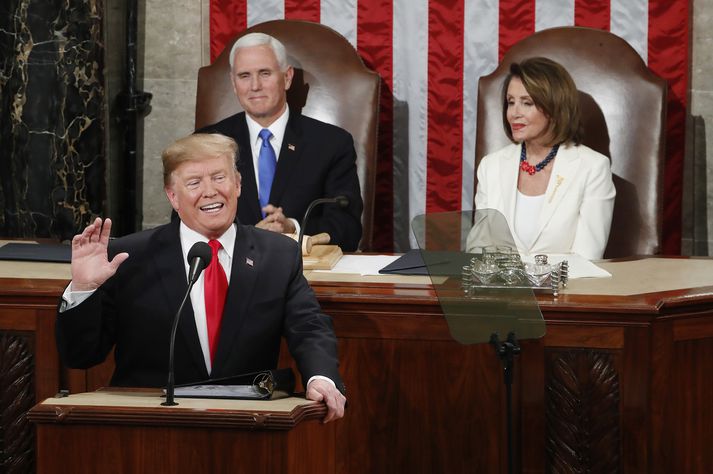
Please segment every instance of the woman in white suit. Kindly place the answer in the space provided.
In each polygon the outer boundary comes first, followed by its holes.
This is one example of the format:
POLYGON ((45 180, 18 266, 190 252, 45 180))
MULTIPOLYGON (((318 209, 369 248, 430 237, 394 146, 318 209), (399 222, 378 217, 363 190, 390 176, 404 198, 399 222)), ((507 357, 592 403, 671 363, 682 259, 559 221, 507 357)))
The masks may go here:
MULTIPOLYGON (((610 231, 615 194, 609 158, 581 144, 582 132, 577 89, 570 75, 560 64, 545 58, 531 58, 512 65, 503 85, 503 122, 506 134, 514 143, 483 158, 477 170, 476 210, 495 209, 504 215, 520 254, 576 253, 589 259, 602 259, 610 231)), ((477 232, 473 232, 469 237, 468 248, 485 242, 475 242, 477 232)))

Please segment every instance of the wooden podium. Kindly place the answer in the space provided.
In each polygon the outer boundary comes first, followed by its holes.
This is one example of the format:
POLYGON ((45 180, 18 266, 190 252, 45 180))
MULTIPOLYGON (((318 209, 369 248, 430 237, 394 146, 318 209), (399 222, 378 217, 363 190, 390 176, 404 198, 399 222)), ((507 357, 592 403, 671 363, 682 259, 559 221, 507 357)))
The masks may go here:
POLYGON ((266 401, 180 398, 178 406, 164 408, 160 391, 133 389, 103 389, 98 391, 47 399, 30 410, 27 418, 36 425, 38 473, 215 473, 335 473, 334 423, 322 424, 321 420, 326 413, 326 405, 299 398, 266 401))
MULTIPOLYGON (((307 275, 325 313, 332 317, 339 342, 340 366, 350 402, 344 419, 324 426, 305 419, 290 431, 237 428, 238 414, 185 413, 186 405, 162 411, 180 419, 193 415, 207 424, 169 426, 168 417, 148 425, 143 414, 132 424, 126 409, 104 408, 105 416, 92 422, 68 422, 89 408, 67 410, 67 402, 51 399, 33 410, 40 454, 38 473, 52 472, 52 463, 82 456, 85 464, 101 461, 118 467, 106 472, 141 472, 142 457, 165 460, 165 469, 199 465, 198 473, 212 470, 200 462, 206 451, 233 458, 220 469, 241 472, 244 461, 256 465, 250 472, 267 472, 266 462, 277 471, 298 472, 315 455, 326 467, 312 472, 381 473, 421 472, 450 474, 506 472, 502 366, 488 344, 463 346, 453 340, 428 277, 387 275, 367 276, 307 271, 307 275), (302 429, 334 429, 336 441, 323 432, 295 439, 302 429), (239 445, 252 442, 262 437, 262 448, 247 448, 247 455, 239 445), (335 452, 336 468, 330 469, 328 455, 335 452), (271 445, 263 436, 276 436, 271 445)), ((543 340, 521 341, 524 349, 517 362, 513 395, 516 449, 520 454, 518 472, 606 472, 630 474, 709 473, 713 464, 713 404, 713 258, 642 258, 598 263, 613 275, 609 278, 572 280, 559 297, 537 296, 548 330, 543 340)), ((25 418, 25 412, 63 387, 80 394, 108 384, 112 361, 90 370, 65 370, 60 365, 53 337, 57 301, 70 276, 67 265, 0 263, 0 392, 13 395, 0 399, 1 429, 6 434, 3 456, 21 472, 32 472, 35 456, 35 432, 25 418)), ((286 353, 278 367, 290 364, 286 353)))

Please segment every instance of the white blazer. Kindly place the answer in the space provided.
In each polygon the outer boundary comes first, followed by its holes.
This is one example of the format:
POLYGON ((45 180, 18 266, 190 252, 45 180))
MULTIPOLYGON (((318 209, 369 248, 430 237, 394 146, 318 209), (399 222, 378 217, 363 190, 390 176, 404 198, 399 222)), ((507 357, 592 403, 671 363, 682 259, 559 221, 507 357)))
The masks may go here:
MULTIPOLYGON (((601 259, 608 240, 612 217, 615 194, 609 159, 605 156, 583 145, 561 145, 553 162, 553 169, 546 189, 544 202, 540 211, 535 239, 530 247, 526 248, 514 232, 516 198, 521 145, 510 145, 483 158, 477 169, 478 180, 475 201, 476 210, 495 209, 504 215, 519 251, 524 254, 575 253, 590 259, 601 259)), ((469 235, 469 247, 473 244, 469 235)))

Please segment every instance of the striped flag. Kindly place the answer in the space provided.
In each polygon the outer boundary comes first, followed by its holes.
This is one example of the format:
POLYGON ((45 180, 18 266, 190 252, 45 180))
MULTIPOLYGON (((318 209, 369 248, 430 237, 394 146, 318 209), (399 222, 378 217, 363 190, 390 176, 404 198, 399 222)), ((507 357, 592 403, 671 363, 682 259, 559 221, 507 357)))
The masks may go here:
POLYGON ((210 42, 212 59, 221 52, 225 43, 243 29, 265 21, 277 19, 299 19, 321 22, 342 34, 355 46, 367 66, 378 72, 383 78, 379 127, 379 163, 377 173, 375 245, 378 250, 403 250, 411 246, 409 222, 416 215, 432 212, 472 209, 474 168, 477 91, 478 78, 494 70, 504 54, 513 44, 539 30, 559 26, 586 26, 610 31, 625 39, 641 56, 653 71, 668 82, 667 148, 664 184, 664 253, 680 253, 682 190, 688 59, 689 0, 290 0, 210 0, 210 42))

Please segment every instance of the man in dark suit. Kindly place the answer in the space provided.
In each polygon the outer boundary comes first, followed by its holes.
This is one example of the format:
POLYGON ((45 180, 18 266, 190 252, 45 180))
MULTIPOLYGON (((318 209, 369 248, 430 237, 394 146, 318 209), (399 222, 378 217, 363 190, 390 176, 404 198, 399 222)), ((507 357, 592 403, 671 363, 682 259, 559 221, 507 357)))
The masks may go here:
POLYGON ((301 253, 294 241, 281 235, 237 223, 235 219, 241 187, 234 159, 238 147, 233 140, 222 135, 195 134, 180 140, 163 152, 165 192, 179 218, 168 224, 108 242, 112 221, 98 218, 72 241, 72 279, 60 303, 56 327, 57 344, 62 361, 71 368, 88 368, 103 361, 115 346, 115 369, 111 385, 128 386, 163 386, 167 378, 170 328, 181 299, 187 288, 187 253, 194 243, 209 241, 215 252, 211 263, 195 284, 180 319, 175 349, 175 378, 177 385, 275 368, 277 363, 281 336, 285 338, 301 373, 307 398, 325 401, 329 409, 325 422, 343 416, 344 405, 343 386, 337 367, 336 339, 329 317, 323 314, 302 273, 301 253), (227 291, 220 299, 219 319, 211 319, 212 289, 206 281, 211 270, 223 273, 227 291))
POLYGON ((345 209, 331 203, 315 208, 304 231, 307 236, 327 231, 332 241, 346 251, 356 251, 362 234, 361 215, 363 207, 356 167, 356 156, 352 136, 343 129, 302 115, 288 108, 285 92, 290 88, 294 72, 288 64, 284 46, 277 39, 262 33, 252 33, 239 38, 230 53, 231 79, 236 96, 245 111, 203 128, 201 132, 219 133, 232 137, 239 145, 241 159, 238 166, 243 179, 238 216, 240 222, 279 232, 297 232, 309 203, 318 198, 346 195, 350 203, 345 209))

